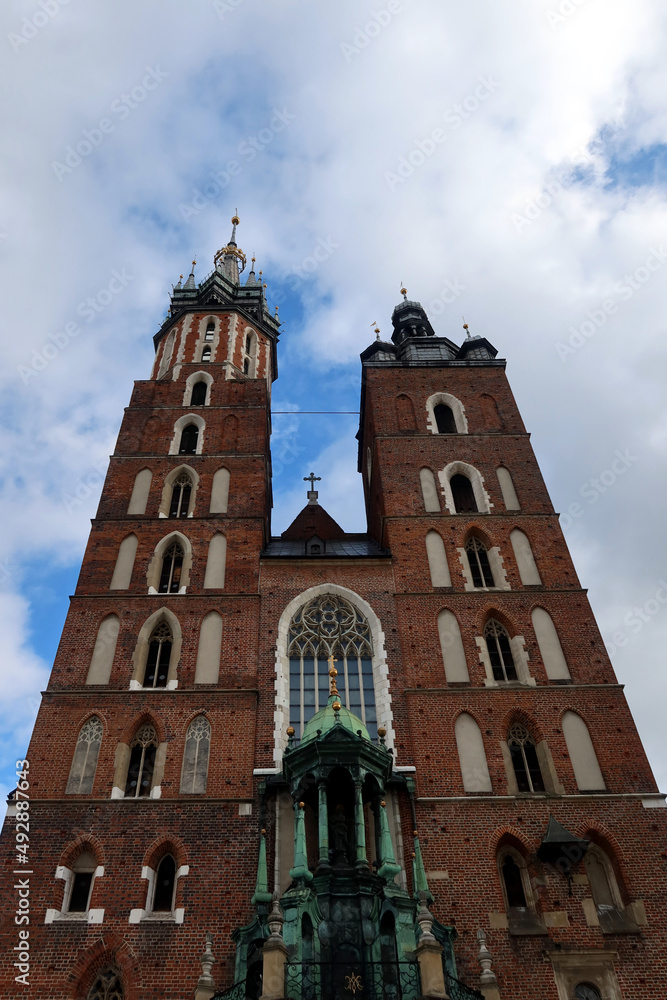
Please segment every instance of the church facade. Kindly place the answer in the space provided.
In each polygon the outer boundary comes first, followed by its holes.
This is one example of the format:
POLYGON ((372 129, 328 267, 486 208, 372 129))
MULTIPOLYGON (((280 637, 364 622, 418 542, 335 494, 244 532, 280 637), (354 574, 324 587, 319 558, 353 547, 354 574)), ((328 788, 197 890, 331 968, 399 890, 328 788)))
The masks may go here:
POLYGON ((466 1000, 631 1000, 667 996, 666 810, 567 547, 497 350, 484 338, 467 336, 462 345, 436 335, 421 305, 405 296, 393 312, 391 339, 376 339, 363 353, 358 453, 368 518, 367 534, 349 534, 321 507, 312 475, 304 508, 281 536, 271 536, 271 386, 277 375, 279 321, 268 309, 264 287, 236 243, 236 217, 232 237, 203 283, 191 276, 174 288, 169 316, 154 338, 156 353, 151 378, 137 382, 125 413, 49 682, 8 809, 1 843, 5 888, 2 902, 0 996, 79 1000, 283 1000, 413 1000, 425 996, 466 1000))

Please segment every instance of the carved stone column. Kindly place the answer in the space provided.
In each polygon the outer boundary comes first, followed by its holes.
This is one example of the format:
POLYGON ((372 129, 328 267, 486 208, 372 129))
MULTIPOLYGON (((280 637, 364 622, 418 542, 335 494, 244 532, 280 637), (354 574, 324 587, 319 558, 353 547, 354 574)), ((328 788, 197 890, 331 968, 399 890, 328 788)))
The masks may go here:
POLYGON ((501 1000, 501 996, 495 974, 492 970, 492 957, 487 947, 484 930, 480 929, 477 933, 477 938, 480 946, 478 956, 478 960, 482 969, 480 977, 480 988, 486 1000, 501 1000))
POLYGON ((318 840, 319 848, 318 871, 326 871, 329 869, 329 840, 328 817, 327 787, 326 782, 323 778, 318 784, 318 840))
POLYGON ((442 959, 443 953, 443 948, 436 940, 431 930, 433 921, 433 917, 427 907, 425 893, 420 893, 421 903, 417 918, 421 931, 421 935, 416 950, 420 971, 422 990, 422 998, 437 998, 437 1000, 449 1000, 445 982, 442 959))
POLYGON ((278 894, 274 892, 272 909, 268 918, 268 925, 271 933, 263 948, 263 967, 262 984, 263 988, 260 1000, 284 1000, 285 994, 285 966, 288 953, 282 937, 282 926, 284 922, 284 917, 278 901, 278 894))
POLYGON ((213 978, 211 972, 215 960, 212 950, 212 943, 213 939, 211 933, 207 931, 205 940, 206 940, 205 950, 201 957, 202 973, 199 978, 195 992, 195 1000, 211 1000, 216 991, 215 983, 213 978))
POLYGON ((365 870, 368 866, 366 847, 365 820, 363 804, 362 785, 361 780, 355 780, 355 868, 365 870))

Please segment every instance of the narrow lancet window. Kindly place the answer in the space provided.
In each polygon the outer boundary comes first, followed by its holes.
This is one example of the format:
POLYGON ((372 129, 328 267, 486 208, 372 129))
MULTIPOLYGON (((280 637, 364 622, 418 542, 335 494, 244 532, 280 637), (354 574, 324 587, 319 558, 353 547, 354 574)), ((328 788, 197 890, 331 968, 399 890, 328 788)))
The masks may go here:
POLYGON ((156 732, 152 725, 146 724, 140 728, 131 744, 131 751, 125 790, 126 797, 146 797, 150 796, 158 742, 156 732))
POLYGON ((439 402, 434 408, 434 416, 439 434, 453 434, 457 433, 457 429, 454 414, 450 406, 439 402))
POLYGON ((545 786, 538 758, 536 745, 530 733, 520 723, 511 727, 509 734, 508 744, 519 792, 545 792, 545 786))
POLYGON ((190 478, 186 472, 178 476, 173 485, 169 517, 172 518, 188 518, 189 507, 192 491, 192 483, 190 478))
POLYGON ((182 432, 179 450, 179 454, 196 454, 199 432, 199 427, 195 424, 188 424, 182 432))
POLYGON ((486 547, 481 540, 474 536, 470 538, 465 547, 474 586, 477 588, 486 588, 495 586, 493 575, 490 564, 486 547))
POLYGON ((492 618, 487 624, 484 630, 484 635, 495 681, 514 681, 518 679, 510 644, 510 640, 507 632, 501 624, 492 618))
POLYGON ((178 593, 180 588, 180 584, 184 555, 183 549, 179 542, 175 541, 169 545, 164 555, 159 586, 159 593, 178 593))
POLYGON ((150 639, 143 683, 143 687, 153 688, 158 687, 166 687, 173 645, 173 639, 170 627, 164 620, 156 628, 153 632, 150 639))
POLYGON ((450 485, 456 513, 465 513, 478 512, 478 509, 472 484, 469 478, 461 473, 453 475, 450 481, 450 485))

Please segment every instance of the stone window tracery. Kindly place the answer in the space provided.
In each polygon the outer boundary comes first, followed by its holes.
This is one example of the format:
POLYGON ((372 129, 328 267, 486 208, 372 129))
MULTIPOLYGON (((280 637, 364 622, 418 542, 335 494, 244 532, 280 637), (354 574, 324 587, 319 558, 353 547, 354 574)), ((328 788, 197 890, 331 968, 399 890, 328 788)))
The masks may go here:
POLYGON ((206 792, 211 734, 211 725, 203 715, 197 717, 189 726, 186 737, 183 760, 180 792, 187 794, 202 794, 206 792))
POLYGON ((465 547, 474 586, 477 588, 491 588, 495 586, 495 583, 489 560, 487 549, 483 542, 478 538, 474 536, 468 540, 465 547))
POLYGON ((485 625, 484 635, 495 681, 514 681, 518 679, 508 634, 504 627, 493 618, 485 625))
POLYGON ((174 541, 169 546, 164 554, 159 586, 159 593, 178 593, 180 588, 180 582, 184 556, 184 552, 182 547, 178 541, 174 541))
POLYGON ((65 794, 92 794, 93 785, 103 732, 102 722, 97 716, 93 716, 84 723, 79 732, 65 794))
POLYGON ((87 1000, 124 1000, 124 990, 118 973, 113 969, 107 969, 99 975, 96 979, 87 995, 87 1000))
POLYGON ((535 742, 526 728, 520 724, 515 724, 510 728, 508 736, 508 744, 519 792, 545 792, 545 785, 537 754, 535 742))
POLYGON ((140 728, 132 742, 125 792, 126 797, 146 797, 150 795, 158 743, 157 735, 153 725, 145 724, 140 728))
POLYGON ((150 688, 161 687, 166 687, 168 678, 169 668, 173 645, 172 631, 167 622, 163 620, 157 625, 150 638, 145 670, 142 686, 150 688))
POLYGON ((337 595, 325 594, 314 598, 298 610, 291 620, 288 637, 288 653, 290 661, 290 724, 300 736, 304 726, 315 713, 326 706, 330 688, 328 659, 333 656, 338 670, 337 685, 341 702, 364 722, 372 738, 377 735, 377 722, 372 660, 372 648, 370 627, 365 617, 346 599, 337 595))
POLYGON ((171 518, 188 518, 189 508, 192 490, 192 481, 187 473, 181 473, 176 479, 173 484, 169 516, 171 518))

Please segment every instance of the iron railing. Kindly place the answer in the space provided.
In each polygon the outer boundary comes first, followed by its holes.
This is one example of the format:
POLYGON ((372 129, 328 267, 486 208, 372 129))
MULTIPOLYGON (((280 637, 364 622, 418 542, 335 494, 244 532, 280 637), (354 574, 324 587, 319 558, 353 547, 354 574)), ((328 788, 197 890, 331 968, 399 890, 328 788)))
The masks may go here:
POLYGON ((478 990, 464 984, 447 972, 445 972, 446 986, 448 995, 451 1000, 484 1000, 483 994, 478 990))
POLYGON ((356 963, 334 962, 303 962, 299 963, 288 963, 286 967, 286 996, 291 1000, 417 1000, 422 995, 418 964, 414 962, 395 963, 381 962, 362 962, 356 963))
MULTIPOLYGON (((286 996, 291 1000, 416 1000, 422 995, 418 963, 365 963, 349 967, 336 963, 304 962, 300 963, 288 963, 286 967, 286 996)), ((462 983, 449 973, 445 973, 447 992, 450 1000, 484 1000, 483 993, 462 983)), ((245 1000, 248 983, 244 980, 223 991, 218 991, 211 1000, 245 1000)))
POLYGON ((230 987, 226 990, 216 992, 211 1000, 245 1000, 246 994, 246 980, 243 980, 230 987))

